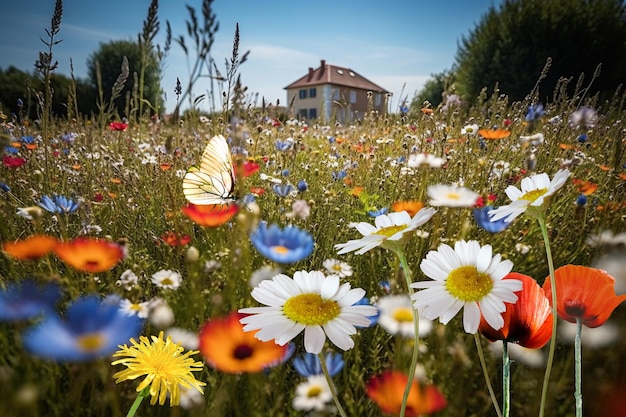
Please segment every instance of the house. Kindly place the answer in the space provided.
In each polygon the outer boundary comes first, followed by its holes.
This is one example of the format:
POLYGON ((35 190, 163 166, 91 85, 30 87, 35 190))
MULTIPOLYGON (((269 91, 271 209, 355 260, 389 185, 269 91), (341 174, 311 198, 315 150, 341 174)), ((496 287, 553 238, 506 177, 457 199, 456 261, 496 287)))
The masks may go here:
POLYGON ((301 119, 312 120, 320 118, 324 120, 335 120, 341 123, 351 122, 362 118, 368 110, 373 110, 383 114, 387 112, 387 107, 389 92, 351 69, 328 64, 322 59, 317 69, 309 68, 307 74, 285 87, 287 91, 287 102, 297 117, 301 119))

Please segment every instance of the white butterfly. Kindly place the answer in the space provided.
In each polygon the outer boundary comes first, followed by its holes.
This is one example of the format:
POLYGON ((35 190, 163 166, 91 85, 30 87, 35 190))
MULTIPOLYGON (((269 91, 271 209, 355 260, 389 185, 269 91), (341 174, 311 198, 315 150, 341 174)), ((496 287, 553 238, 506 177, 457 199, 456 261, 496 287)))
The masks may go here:
POLYGON ((235 183, 235 176, 232 158, 226 139, 221 135, 217 135, 210 140, 205 149, 199 166, 193 166, 189 168, 183 179, 183 192, 187 200, 196 205, 205 205, 228 204, 238 200, 233 194, 235 183))

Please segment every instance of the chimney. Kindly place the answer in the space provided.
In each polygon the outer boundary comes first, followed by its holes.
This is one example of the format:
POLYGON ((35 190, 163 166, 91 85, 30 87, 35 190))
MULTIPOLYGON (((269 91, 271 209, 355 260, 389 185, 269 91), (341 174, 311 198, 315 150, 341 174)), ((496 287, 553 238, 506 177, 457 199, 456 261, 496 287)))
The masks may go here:
POLYGON ((318 78, 321 78, 322 76, 325 72, 326 61, 322 59, 320 62, 320 72, 318 78))
POLYGON ((308 80, 309 82, 312 78, 313 74, 313 69, 314 68, 310 67, 308 69, 308 80))

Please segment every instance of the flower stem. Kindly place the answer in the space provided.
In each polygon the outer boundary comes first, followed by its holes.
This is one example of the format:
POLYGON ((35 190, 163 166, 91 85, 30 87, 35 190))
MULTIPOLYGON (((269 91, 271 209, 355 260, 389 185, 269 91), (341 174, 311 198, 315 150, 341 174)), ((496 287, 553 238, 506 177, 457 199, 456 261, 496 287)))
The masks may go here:
POLYGON ((481 344, 478 333, 474 333, 474 337, 481 365, 489 393, 495 410, 498 417, 503 417, 499 406, 492 386, 490 380, 481 344))
POLYGON ((131 406, 126 416, 127 417, 133 417, 135 414, 144 398, 145 398, 149 395, 150 391, 150 387, 148 386, 141 391, 131 406))
POLYGON ((339 400, 336 388, 333 382, 327 367, 323 353, 319 353, 318 356, 322 369, 323 373, 325 377, 334 400, 336 406, 341 417, 348 417, 344 410, 339 400))
MULTIPOLYGON (((415 372, 417 364, 419 345, 419 316, 417 308, 412 308, 413 319, 415 336, 411 362, 408 374, 408 380, 403 395, 400 413, 399 417, 404 417, 406 410, 409 394, 415 378, 415 372)), ((403 275, 404 275, 409 295, 410 297, 413 293, 413 290, 411 286, 411 275, 407 260, 402 250, 394 251, 398 257, 403 270, 403 275)))
POLYGON ((583 406, 582 395, 582 362, 581 343, 582 321, 579 317, 576 320, 575 351, 575 391, 574 398, 575 396, 576 417, 582 417, 583 415, 582 404, 583 406))
POLYGON ((510 359, 508 353, 508 342, 505 340, 502 341, 503 351, 503 366, 503 407, 502 413, 503 417, 508 417, 510 413, 510 359))
POLYGON ((554 357, 556 341, 557 321, 558 317, 557 310, 557 293, 554 269, 547 227, 545 221, 545 217, 542 215, 537 217, 544 241, 544 243, 548 264, 551 288, 552 298, 551 302, 552 306, 553 323, 551 339, 549 351, 544 378, 540 406, 539 417, 543 417, 545 412, 545 406, 550 376, 554 357))

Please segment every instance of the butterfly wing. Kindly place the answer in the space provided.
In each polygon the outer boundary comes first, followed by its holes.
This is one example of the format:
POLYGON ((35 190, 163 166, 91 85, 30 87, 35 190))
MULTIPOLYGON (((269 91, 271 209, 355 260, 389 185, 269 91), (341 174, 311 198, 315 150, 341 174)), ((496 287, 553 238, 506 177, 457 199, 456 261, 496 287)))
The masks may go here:
POLYGON ((187 200, 195 205, 226 204, 230 203, 236 199, 232 194, 234 188, 235 180, 234 171, 232 161, 232 157, 226 140, 221 134, 212 138, 206 147, 203 153, 201 162, 199 166, 193 166, 188 170, 183 179, 183 192, 187 200))

